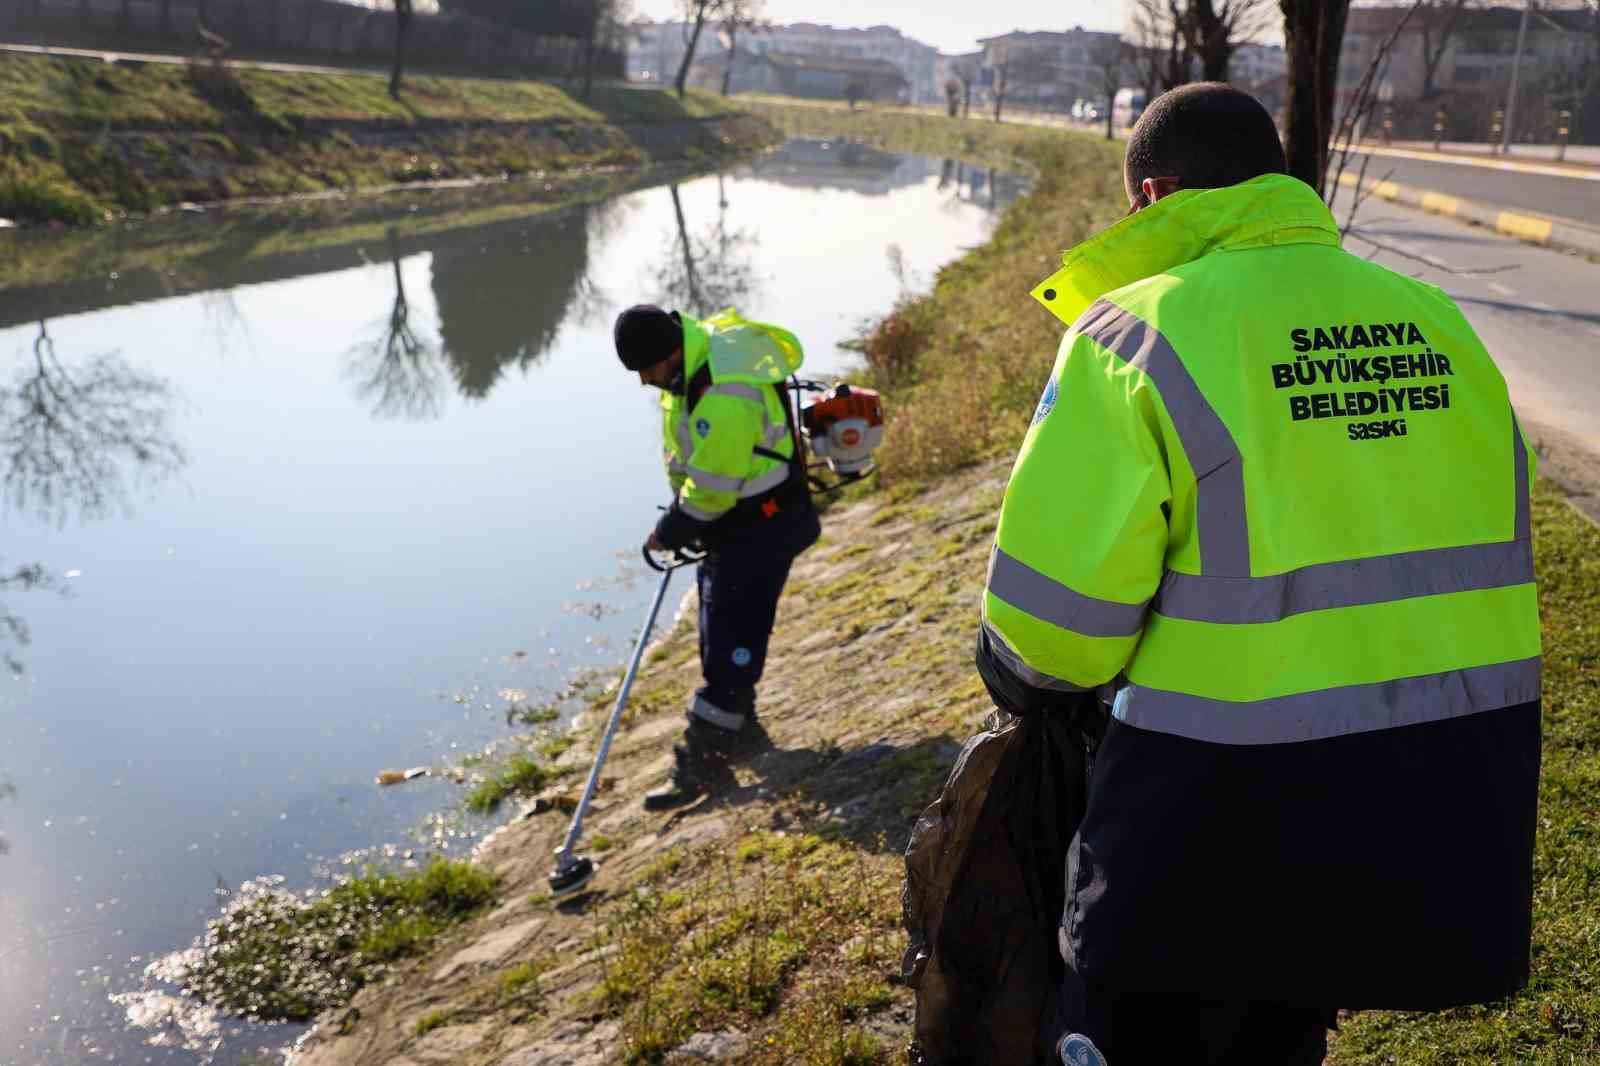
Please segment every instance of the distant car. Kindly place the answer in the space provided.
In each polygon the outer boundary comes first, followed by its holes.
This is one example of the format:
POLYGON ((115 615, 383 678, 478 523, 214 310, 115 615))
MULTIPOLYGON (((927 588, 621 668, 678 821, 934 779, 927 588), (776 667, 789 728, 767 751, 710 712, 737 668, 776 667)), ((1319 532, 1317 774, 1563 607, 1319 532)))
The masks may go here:
POLYGON ((1149 101, 1144 90, 1137 88, 1122 88, 1116 93, 1113 104, 1113 118, 1118 127, 1130 127, 1138 120, 1149 101))
POLYGON ((1091 104, 1087 104, 1081 109, 1081 113, 1077 116, 1085 123, 1094 123, 1098 121, 1102 118, 1104 113, 1097 105, 1091 104))

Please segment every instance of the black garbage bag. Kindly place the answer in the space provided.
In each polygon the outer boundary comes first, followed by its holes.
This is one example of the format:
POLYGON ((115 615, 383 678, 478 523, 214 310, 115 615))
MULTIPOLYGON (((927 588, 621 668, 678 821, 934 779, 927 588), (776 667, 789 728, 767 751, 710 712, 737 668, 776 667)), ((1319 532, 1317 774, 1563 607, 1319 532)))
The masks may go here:
POLYGON ((926 1066, 1030 1066, 1050 1061, 1052 1033, 1045 1031, 1064 968, 1058 952, 1057 929, 1063 909, 1066 853, 1086 804, 1088 758, 1079 713, 1060 711, 1015 717, 997 709, 987 730, 968 739, 939 797, 919 818, 908 844, 902 904, 910 941, 902 962, 902 977, 916 992, 916 1020, 910 1063, 926 1066))

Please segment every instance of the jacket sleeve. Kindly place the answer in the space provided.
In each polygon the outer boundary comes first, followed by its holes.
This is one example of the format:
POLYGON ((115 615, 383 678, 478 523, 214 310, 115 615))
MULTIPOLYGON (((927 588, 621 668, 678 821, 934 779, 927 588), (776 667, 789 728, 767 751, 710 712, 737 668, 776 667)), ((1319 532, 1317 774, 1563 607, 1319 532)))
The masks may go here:
POLYGON ((1159 396, 1145 374, 1073 329, 1064 338, 1049 382, 1017 459, 1004 498, 983 601, 980 653, 989 674, 1008 675, 1022 687, 989 685, 1012 693, 1008 698, 1023 705, 1046 706, 1062 694, 1096 688, 1121 674, 1137 646, 1149 603, 1160 584, 1168 542, 1167 516, 1172 496, 1159 396))
POLYGON ((668 549, 683 547, 697 539, 737 504, 742 483, 748 477, 754 461, 754 449, 761 439, 763 406, 746 395, 750 387, 711 386, 688 415, 694 446, 677 487, 675 502, 656 525, 656 538, 668 549))

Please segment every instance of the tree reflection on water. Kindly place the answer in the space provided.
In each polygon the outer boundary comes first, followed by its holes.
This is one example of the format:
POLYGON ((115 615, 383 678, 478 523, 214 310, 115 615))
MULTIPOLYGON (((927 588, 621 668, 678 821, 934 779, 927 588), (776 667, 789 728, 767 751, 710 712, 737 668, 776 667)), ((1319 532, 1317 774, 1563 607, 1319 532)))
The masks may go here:
MULTIPOLYGON (((152 486, 179 471, 187 458, 170 430, 174 393, 166 381, 133 368, 115 353, 99 353, 69 367, 57 354, 46 322, 41 322, 30 356, 9 387, 0 388, 0 494, 7 509, 31 513, 60 526, 73 514, 90 521, 126 502, 129 476, 152 486)), ((0 590, 23 591, 54 586, 54 577, 38 564, 28 564, 0 577, 0 590)), ((26 623, 0 603, 0 644, 23 645, 29 637, 26 623)), ((10 652, 0 651, 0 660, 15 673, 22 667, 10 652)))
POLYGON ((718 179, 718 215, 715 222, 696 231, 690 230, 677 184, 669 185, 677 231, 670 239, 654 273, 659 291, 657 302, 666 307, 686 310, 696 317, 704 317, 722 309, 741 305, 758 293, 760 281, 753 262, 760 240, 753 229, 728 227, 727 218, 729 204, 721 175, 718 179))
POLYGON ((171 431, 172 388, 165 380, 134 369, 115 353, 100 353, 69 367, 58 357, 46 322, 40 322, 31 362, 22 368, 10 388, 0 388, 0 461, 4 461, 3 485, 6 505, 18 511, 32 511, 59 524, 74 512, 86 519, 100 518, 127 498, 125 470, 153 485, 180 470, 187 460, 171 431))
MULTIPOLYGON (((9 799, 16 795, 16 786, 8 779, 0 776, 0 802, 9 799)), ((9 842, 4 833, 0 831, 0 856, 8 855, 10 848, 9 842)))
POLYGON ((585 291, 591 248, 590 219, 596 209, 583 205, 528 226, 501 227, 464 246, 436 250, 432 260, 432 288, 437 303, 444 354, 461 393, 470 399, 485 398, 509 365, 527 369, 546 354, 585 291))
POLYGON ((357 395, 371 402, 373 417, 400 417, 415 420, 433 419, 442 415, 445 380, 438 344, 422 339, 411 321, 411 305, 407 298, 402 271, 398 232, 391 226, 387 235, 394 281, 394 299, 387 318, 374 339, 353 346, 351 372, 358 380, 357 395))

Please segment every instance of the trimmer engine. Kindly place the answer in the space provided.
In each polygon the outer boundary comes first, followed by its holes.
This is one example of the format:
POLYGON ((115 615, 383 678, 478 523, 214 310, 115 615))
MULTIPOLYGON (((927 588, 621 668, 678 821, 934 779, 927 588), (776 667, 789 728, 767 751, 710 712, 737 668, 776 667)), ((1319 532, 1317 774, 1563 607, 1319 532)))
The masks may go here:
POLYGON ((885 423, 880 395, 874 390, 841 384, 826 392, 802 411, 802 423, 813 454, 826 462, 829 468, 840 477, 853 480, 866 476, 872 470, 873 454, 883 439, 885 423))

